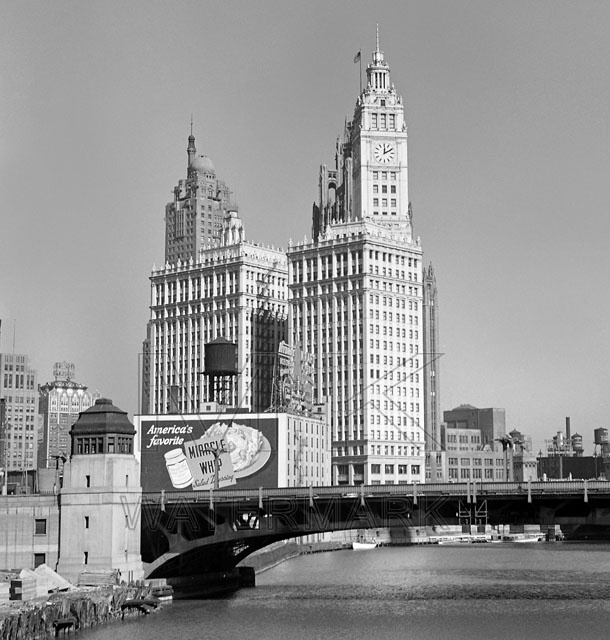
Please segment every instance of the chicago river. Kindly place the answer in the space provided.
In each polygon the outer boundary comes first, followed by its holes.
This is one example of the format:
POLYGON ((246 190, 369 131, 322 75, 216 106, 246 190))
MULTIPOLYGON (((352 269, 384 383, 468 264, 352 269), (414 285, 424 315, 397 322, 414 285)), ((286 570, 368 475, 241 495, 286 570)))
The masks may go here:
POLYGON ((161 611, 81 633, 83 640, 158 640, 209 637, 256 640, 411 638, 419 640, 463 639, 527 639, 546 640, 606 638, 610 603, 610 543, 562 543, 514 543, 410 546, 381 548, 363 552, 349 550, 300 556, 257 575, 257 588, 242 590, 224 599, 176 602, 164 605, 161 611))

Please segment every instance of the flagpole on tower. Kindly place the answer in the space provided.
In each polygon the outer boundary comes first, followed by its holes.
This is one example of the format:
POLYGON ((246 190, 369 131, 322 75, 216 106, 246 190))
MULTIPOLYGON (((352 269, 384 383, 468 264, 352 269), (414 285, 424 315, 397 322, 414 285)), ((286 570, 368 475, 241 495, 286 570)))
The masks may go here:
POLYGON ((354 58, 354 63, 359 62, 359 79, 360 95, 362 92, 362 67, 361 54, 361 50, 359 50, 356 54, 354 58))

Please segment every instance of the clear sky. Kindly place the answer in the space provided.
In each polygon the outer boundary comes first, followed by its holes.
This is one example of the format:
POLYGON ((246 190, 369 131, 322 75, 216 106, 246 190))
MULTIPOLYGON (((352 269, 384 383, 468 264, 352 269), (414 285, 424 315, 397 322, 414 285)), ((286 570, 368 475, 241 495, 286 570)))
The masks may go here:
POLYGON ((151 266, 164 262, 164 208, 178 179, 186 177, 186 147, 192 113, 198 152, 211 156, 219 176, 234 190, 248 239, 284 247, 310 233, 319 164, 333 162, 334 142, 353 113, 359 82, 354 56, 360 48, 367 64, 374 48, 376 23, 395 86, 404 99, 409 130, 410 191, 416 232, 437 275, 441 321, 441 410, 464 403, 506 409, 508 427, 531 434, 537 448, 565 426, 566 415, 591 453, 594 427, 610 427, 609 300, 610 70, 610 2, 457 0, 437 1, 127 1, 1 2, 0 9, 0 316, 3 320, 0 350, 29 354, 41 382, 52 380, 53 362, 66 360, 76 364, 76 380, 98 390, 131 414, 138 411, 138 358, 146 331, 151 266))

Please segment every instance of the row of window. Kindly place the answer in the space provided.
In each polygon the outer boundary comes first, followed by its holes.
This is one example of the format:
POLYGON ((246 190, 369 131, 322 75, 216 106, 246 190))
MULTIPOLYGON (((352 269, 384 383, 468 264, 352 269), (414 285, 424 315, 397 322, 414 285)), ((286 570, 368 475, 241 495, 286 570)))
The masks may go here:
MULTIPOLYGON (((393 465, 395 464, 384 464, 384 475, 393 475, 395 472, 395 466, 397 467, 399 475, 404 475, 409 473, 409 465, 403 464, 393 465)), ((411 464, 410 467, 410 471, 412 475, 419 475, 422 467, 418 464, 411 464)), ((381 474, 381 464, 371 464, 371 474, 378 475, 376 474, 381 474)))
MULTIPOLYGON (((476 466, 480 466, 483 464, 487 467, 494 467, 494 458, 484 458, 483 460, 480 458, 459 458, 459 464, 463 466, 470 466, 472 461, 472 465, 476 466)), ((448 457, 448 465, 458 465, 458 458, 452 457, 448 457)), ((504 460, 501 458, 495 458, 495 466, 504 466, 504 460)))
POLYGON ((35 387, 35 374, 29 374, 18 373, 14 374, 5 372, 3 382, 3 389, 24 389, 33 390, 35 387))
MULTIPOLYGON (((296 260, 291 263, 294 275, 293 279, 294 283, 302 283, 305 275, 308 282, 319 278, 324 280, 328 278, 351 275, 361 273, 362 257, 362 252, 358 251, 324 255, 318 258, 306 258, 302 260, 296 260)), ((420 261, 416 258, 370 249, 369 254, 370 261, 378 261, 399 266, 417 267, 420 261)), ((394 203, 394 207, 396 203, 394 198, 389 200, 394 203)), ((378 273, 378 265, 371 264, 373 268, 377 267, 378 273)))
MULTIPOLYGON (((379 193, 384 194, 388 193, 388 187, 387 185, 383 185, 373 184, 373 194, 377 194, 379 193)), ((395 194, 396 192, 396 185, 390 185, 390 194, 395 194)))
POLYGON ((10 405, 23 404, 36 404, 38 400, 38 396, 30 394, 26 396, 21 395, 15 396, 8 395, 3 398, 6 400, 7 407, 10 407, 10 405))
MULTIPOLYGON (((404 298, 397 298, 393 296, 379 296, 381 295, 370 293, 369 298, 370 302, 373 304, 391 307, 401 308, 406 308, 406 304, 407 300, 404 298)), ((417 295, 418 287, 409 287, 409 295, 417 295)), ((409 323, 418 324, 418 316, 409 316, 409 323)), ((406 322, 404 315, 402 321, 406 322)), ((389 283, 390 289, 391 291, 391 283, 389 283)), ((405 288, 403 284, 403 294, 405 288)), ((373 284, 376 281, 372 281, 373 284)))
POLYGON ((471 469, 465 468, 459 469, 450 467, 448 470, 448 477, 453 480, 462 479, 493 479, 500 480, 504 479, 504 469, 495 469, 495 474, 493 469, 471 469))
POLYGON ((481 438, 479 434, 470 435, 470 436, 463 434, 459 435, 453 434, 447 434, 447 443, 453 443, 468 444, 466 443, 475 444, 480 444, 481 438))
POLYGON ((133 438, 120 436, 109 436, 105 438, 100 436, 78 436, 76 439, 76 454, 83 454, 119 453, 128 454, 133 453, 133 438))
MULTIPOLYGON (((382 198, 380 199, 374 196, 373 201, 373 206, 376 207, 380 206, 380 200, 381 202, 381 206, 383 207, 387 207, 388 205, 388 199, 386 198, 382 198)), ((395 198, 391 198, 390 201, 390 207, 392 208, 396 208, 397 204, 395 203, 397 202, 395 198)))
POLYGON ((397 177, 397 172, 393 171, 373 171, 373 179, 378 180, 380 179, 384 181, 396 181, 397 177))
POLYGON ((371 112, 371 129, 380 130, 395 130, 396 126, 396 115, 392 113, 381 113, 371 112))
MULTIPOLYGON (((392 337, 394 334, 394 327, 383 324, 380 328, 380 325, 376 323, 371 323, 369 326, 369 333, 378 335, 380 334, 392 337)), ((407 338, 407 329, 398 327, 396 329, 396 337, 407 338)), ((409 329, 408 332, 408 338, 412 340, 414 339, 418 339, 418 330, 409 329)), ((400 314, 397 314, 397 322, 400 317, 400 314)), ((406 319, 406 315, 404 314, 401 316, 406 319)), ((411 320, 412 316, 410 316, 411 320)))

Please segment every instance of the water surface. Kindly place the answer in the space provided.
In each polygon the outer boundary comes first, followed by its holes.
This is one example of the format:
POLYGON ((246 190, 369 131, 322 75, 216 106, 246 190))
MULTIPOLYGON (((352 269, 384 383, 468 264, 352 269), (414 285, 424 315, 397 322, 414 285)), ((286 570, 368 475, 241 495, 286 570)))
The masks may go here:
POLYGON ((246 638, 250 640, 411 638, 419 640, 537 639, 546 640, 607 638, 610 618, 610 544, 536 543, 423 546, 382 548, 371 551, 342 551, 301 556, 283 563, 257 576, 257 588, 244 590, 223 599, 202 601, 177 601, 148 616, 117 623, 82 633, 83 640, 165 640, 169 638, 246 638))

